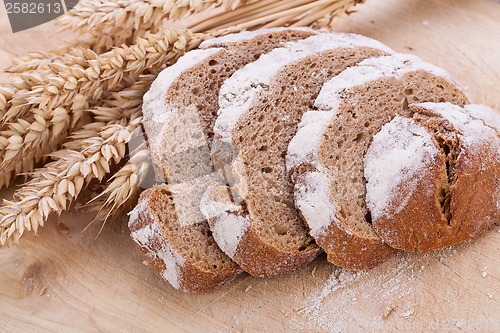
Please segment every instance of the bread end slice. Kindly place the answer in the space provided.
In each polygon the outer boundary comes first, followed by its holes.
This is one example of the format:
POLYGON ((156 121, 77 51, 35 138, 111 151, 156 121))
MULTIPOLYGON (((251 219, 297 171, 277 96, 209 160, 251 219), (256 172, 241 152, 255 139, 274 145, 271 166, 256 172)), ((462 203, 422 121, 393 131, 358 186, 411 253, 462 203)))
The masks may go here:
POLYGON ((209 292, 232 280, 241 272, 240 268, 219 250, 206 223, 200 223, 190 226, 186 226, 180 223, 176 215, 170 190, 167 186, 159 186, 142 192, 138 206, 130 213, 129 226, 132 238, 153 261, 154 265, 161 276, 175 288, 187 292, 209 292))
POLYGON ((365 158, 365 175, 367 179, 367 201, 372 213, 374 229, 383 240, 393 247, 411 252, 417 251, 424 253, 459 243, 476 236, 496 222, 500 221, 499 201, 500 197, 500 139, 495 129, 486 125, 483 119, 494 118, 494 111, 481 109, 481 119, 466 111, 468 106, 462 107, 447 103, 423 103, 410 106, 412 118, 397 118, 385 126, 375 137, 365 158))

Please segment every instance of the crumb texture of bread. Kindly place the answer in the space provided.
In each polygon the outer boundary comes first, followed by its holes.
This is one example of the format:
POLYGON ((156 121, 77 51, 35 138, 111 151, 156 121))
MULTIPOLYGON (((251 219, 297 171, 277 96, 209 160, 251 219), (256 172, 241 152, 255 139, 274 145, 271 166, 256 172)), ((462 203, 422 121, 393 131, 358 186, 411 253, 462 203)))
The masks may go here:
MULTIPOLYGON (((238 211, 228 212, 211 219, 212 232, 215 227, 222 233, 222 229, 231 227, 228 221, 238 221, 238 225, 245 227, 243 235, 238 234, 236 251, 228 254, 246 271, 255 276, 280 276, 292 271, 315 258, 322 250, 316 245, 298 211, 293 200, 293 185, 284 165, 288 143, 295 133, 302 114, 310 109, 324 82, 346 69, 366 59, 392 53, 390 49, 376 41, 361 36, 349 34, 322 34, 288 44, 265 55, 234 73, 222 86, 219 97, 220 110, 214 129, 214 141, 212 147, 212 157, 216 166, 222 166, 229 186, 219 185, 230 191, 233 204, 241 207, 238 211), (242 223, 242 218, 246 219, 248 223, 242 223)), ((326 218, 330 212, 325 210, 326 218)))
MULTIPOLYGON (((497 116, 494 111, 484 106, 475 105, 462 107, 448 103, 421 103, 409 106, 413 117, 406 122, 418 123, 419 127, 424 128, 432 138, 432 144, 438 154, 431 163, 424 165, 411 163, 417 157, 408 155, 400 157, 399 164, 404 172, 410 170, 420 176, 408 181, 402 180, 396 175, 395 181, 382 177, 373 170, 378 166, 392 162, 387 158, 396 152, 399 145, 397 136, 407 136, 414 135, 414 129, 407 126, 398 126, 399 133, 384 133, 385 128, 376 135, 365 160, 366 165, 365 174, 368 182, 367 189, 367 202, 372 211, 374 229, 387 244, 406 251, 427 252, 454 245, 476 236, 500 220, 499 202, 500 194, 500 139, 495 123, 497 116), (382 201, 384 208, 377 207, 382 201)), ((394 127, 397 118, 385 126, 394 127)))
POLYGON ((309 29, 267 29, 257 32, 227 35, 218 39, 217 47, 209 47, 208 40, 203 48, 191 51, 184 55, 173 65, 162 71, 144 96, 143 111, 144 116, 143 123, 150 147, 151 157, 157 181, 179 181, 176 177, 177 173, 189 175, 193 178, 208 173, 211 169, 208 155, 213 135, 213 128, 218 109, 217 97, 222 83, 238 69, 257 59, 263 54, 290 41, 306 38, 317 33, 309 29), (191 163, 184 163, 183 158, 192 158, 191 163), (174 153, 184 148, 185 153, 174 153))
POLYGON ((368 269, 379 265, 395 252, 377 235, 372 226, 372 217, 366 205, 366 183, 364 175, 364 157, 374 135, 380 131, 384 125, 398 115, 408 116, 407 103, 430 101, 434 102, 449 101, 463 106, 468 102, 467 98, 446 72, 411 55, 398 54, 367 59, 355 66, 348 68, 324 84, 311 110, 304 115, 298 131, 288 148, 287 159, 287 168, 294 182, 295 202, 304 205, 315 202, 323 190, 314 185, 308 174, 313 173, 322 173, 328 182, 328 195, 319 206, 331 205, 330 216, 334 211, 334 217, 329 221, 323 221, 324 217, 317 214, 303 214, 307 223, 312 226, 321 225, 320 234, 315 237, 316 242, 326 251, 329 261, 338 266, 349 269, 368 269))

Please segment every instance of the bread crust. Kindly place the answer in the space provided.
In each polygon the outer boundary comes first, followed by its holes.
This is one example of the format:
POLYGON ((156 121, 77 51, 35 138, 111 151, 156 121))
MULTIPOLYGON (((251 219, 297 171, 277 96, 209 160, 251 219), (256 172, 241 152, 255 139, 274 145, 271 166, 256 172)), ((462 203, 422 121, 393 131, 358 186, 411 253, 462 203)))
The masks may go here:
POLYGON ((293 253, 279 249, 264 241, 262 237, 259 233, 252 225, 247 213, 239 206, 234 205, 229 195, 229 188, 223 185, 216 183, 212 183, 208 188, 202 200, 202 210, 206 216, 211 216, 208 220, 211 229, 214 233, 214 237, 223 251, 239 264, 242 269, 253 276, 260 277, 277 277, 292 272, 302 265, 311 261, 321 253, 322 249, 318 247, 313 243, 304 249, 302 253, 299 252, 293 253), (226 230, 232 228, 226 223, 234 223, 234 217, 241 219, 239 230, 233 229, 233 238, 230 245, 226 245, 229 237, 224 233, 219 235, 217 230, 226 230), (221 239, 224 235, 226 239, 221 239), (219 206, 214 210, 213 208, 219 206))
MULTIPOLYGON (((421 180, 414 189, 405 184, 400 184, 395 190, 403 196, 410 196, 407 204, 401 209, 396 209, 397 203, 392 204, 387 213, 373 221, 373 227, 380 237, 391 246, 405 251, 425 253, 462 242, 476 236, 500 220, 500 212, 498 205, 500 182, 499 176, 500 164, 500 139, 496 130, 484 126, 480 129, 485 138, 481 140, 470 136, 478 133, 469 133, 467 126, 462 129, 457 128, 434 109, 444 107, 451 112, 463 113, 464 117, 477 124, 481 124, 468 114, 464 108, 447 104, 438 104, 426 103, 422 105, 413 105, 409 108, 417 119, 426 119, 430 117, 441 119, 447 128, 451 129, 457 140, 452 142, 451 150, 459 151, 456 161, 447 169, 447 156, 442 150, 429 167, 419 171, 422 175, 421 180), (449 186, 448 199, 444 201, 440 197, 441 189, 449 186), (443 213, 443 205, 449 203, 450 218, 443 213), (453 180, 449 179, 450 172, 454 175, 453 180)), ((428 128, 429 133, 433 135, 435 147, 439 147, 437 135, 428 128)))

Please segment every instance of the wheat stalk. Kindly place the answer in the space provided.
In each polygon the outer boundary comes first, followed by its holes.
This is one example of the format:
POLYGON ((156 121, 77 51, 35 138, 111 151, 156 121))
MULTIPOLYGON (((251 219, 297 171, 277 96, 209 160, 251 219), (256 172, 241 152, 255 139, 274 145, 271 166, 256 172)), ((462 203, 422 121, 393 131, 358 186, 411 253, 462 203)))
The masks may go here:
POLYGON ((44 79, 45 85, 35 86, 30 92, 18 91, 12 98, 17 105, 32 106, 33 121, 21 119, 9 124, 10 129, 0 132, 0 179, 13 172, 18 174, 31 171, 35 163, 42 161, 47 154, 58 149, 72 129, 77 129, 91 119, 85 117, 85 110, 91 106, 91 102, 102 98, 104 93, 118 86, 124 78, 134 79, 145 72, 157 73, 165 65, 176 61, 178 57, 188 50, 196 47, 202 41, 202 35, 195 35, 186 30, 171 29, 140 39, 136 45, 116 49, 102 55, 89 51, 84 51, 87 65, 83 67, 79 65, 66 66, 54 63, 49 65, 53 72, 44 79))
POLYGON ((149 33, 157 33, 167 19, 177 21, 188 15, 199 13, 207 9, 223 6, 228 9, 234 8, 239 5, 242 1, 228 0, 109 0, 105 1, 97 0, 82 1, 71 11, 57 19, 57 22, 63 29, 76 32, 88 43, 92 45, 92 51, 101 52, 123 44, 130 44, 149 33))
POLYGON ((274 27, 286 25, 291 26, 306 26, 316 23, 321 22, 321 27, 327 27, 333 17, 345 12, 351 7, 366 0, 264 0, 246 4, 238 7, 234 11, 221 13, 215 12, 209 17, 204 17, 189 24, 188 28, 195 32, 221 29, 234 26, 238 26, 244 29, 254 29, 260 27, 274 27), (327 18, 326 22, 323 18, 327 18))

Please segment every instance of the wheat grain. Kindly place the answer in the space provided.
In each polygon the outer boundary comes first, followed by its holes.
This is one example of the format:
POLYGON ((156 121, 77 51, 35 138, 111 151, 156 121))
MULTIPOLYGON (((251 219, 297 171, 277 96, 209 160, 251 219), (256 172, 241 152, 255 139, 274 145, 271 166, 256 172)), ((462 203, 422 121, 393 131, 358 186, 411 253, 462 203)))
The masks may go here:
POLYGON ((11 65, 5 69, 6 72, 11 73, 24 73, 34 71, 38 71, 38 73, 42 73, 45 71, 50 70, 49 65, 53 63, 65 64, 66 65, 79 64, 83 66, 85 63, 82 50, 84 45, 77 46, 73 43, 59 49, 52 50, 49 52, 44 52, 38 51, 26 53, 24 56, 13 59, 11 65))
POLYGON ((92 200, 91 204, 98 208, 98 212, 92 221, 88 226, 98 223, 102 223, 101 229, 109 218, 124 211, 129 211, 135 203, 141 190, 141 186, 153 172, 149 152, 145 142, 144 142, 132 153, 130 158, 124 166, 113 175, 110 182, 101 194, 92 200))

